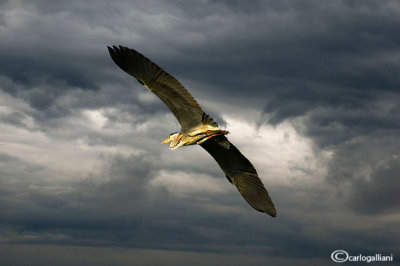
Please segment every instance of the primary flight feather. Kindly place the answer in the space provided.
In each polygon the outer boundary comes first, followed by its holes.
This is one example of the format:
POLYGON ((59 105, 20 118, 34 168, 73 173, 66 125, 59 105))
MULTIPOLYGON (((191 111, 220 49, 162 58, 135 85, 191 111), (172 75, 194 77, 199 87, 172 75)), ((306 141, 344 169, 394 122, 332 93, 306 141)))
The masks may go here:
POLYGON ((248 159, 241 154, 241 153, 225 136, 228 132, 219 128, 217 123, 208 115, 203 111, 197 102, 179 81, 150 60, 135 50, 119 46, 108 47, 111 57, 116 64, 123 70, 134 77, 148 89, 159 97, 168 107, 177 119, 181 126, 181 132, 172 134, 165 140, 161 143, 170 143, 170 149, 176 149, 182 146, 199 144, 215 159, 225 174, 230 183, 234 184, 242 196, 251 206, 257 210, 268 214, 274 217, 276 216, 276 210, 270 197, 255 169, 248 159))

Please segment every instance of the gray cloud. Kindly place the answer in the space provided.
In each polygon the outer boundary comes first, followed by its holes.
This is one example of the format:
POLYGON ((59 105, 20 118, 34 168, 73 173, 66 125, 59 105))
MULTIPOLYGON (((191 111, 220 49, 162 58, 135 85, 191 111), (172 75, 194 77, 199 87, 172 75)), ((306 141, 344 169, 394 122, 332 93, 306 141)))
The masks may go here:
POLYGON ((382 212, 390 210, 394 207, 398 209, 400 204, 396 189, 399 185, 399 163, 397 158, 394 158, 382 166, 376 168, 372 174, 370 180, 361 180, 359 179, 355 181, 355 185, 356 189, 350 200, 350 202, 354 209, 365 213, 374 212, 378 214, 382 212))
POLYGON ((177 265, 184 265, 188 264, 195 265, 246 265, 250 263, 253 265, 263 265, 267 263, 278 265, 291 265, 295 263, 298 265, 306 265, 313 263, 320 265, 329 265, 328 262, 318 259, 311 260, 309 259, 295 259, 267 258, 260 256, 246 256, 235 254, 204 253, 179 251, 171 251, 148 249, 138 249, 113 247, 109 248, 83 247, 35 245, 17 246, 8 246, 0 247, 3 255, 4 261, 9 265, 22 265, 26 264, 35 265, 47 264, 56 265, 86 264, 87 265, 123 265, 142 264, 163 265, 167 260, 170 264, 177 265), (18 256, 23 249, 25 256, 18 256))
MULTIPOLYGON (((341 244, 342 239, 336 239, 334 235, 347 233, 348 228, 329 223, 329 214, 325 208, 330 205, 323 199, 331 192, 316 193, 311 190, 302 189, 287 196, 287 187, 275 194, 282 210, 280 219, 268 219, 249 209, 243 201, 239 201, 237 193, 224 179, 225 189, 230 193, 221 195, 209 193, 203 189, 201 193, 188 194, 184 197, 174 195, 161 188, 151 188, 150 183, 160 170, 156 165, 157 160, 152 154, 126 157, 120 156, 105 161, 100 174, 89 175, 78 183, 59 184, 52 182, 40 180, 40 170, 16 173, 20 181, 22 176, 28 179, 18 184, 13 184, 11 179, 2 187, 1 202, 10 211, 1 218, 1 223, 8 226, 3 227, 3 244, 46 243, 91 246, 123 246, 140 248, 165 249, 225 253, 234 251, 238 254, 270 255, 287 258, 314 258, 325 257, 327 252, 341 244), (304 216, 304 210, 292 205, 297 198, 310 198, 305 203, 308 209, 308 216, 304 216), (235 210, 230 207, 240 203, 240 208, 235 210), (245 247, 242 243, 252 243, 253 247, 245 247), (315 219, 322 214, 328 215, 326 218, 315 219), (311 221, 313 228, 307 227, 311 221)), ((351 230, 357 238, 347 243, 347 247, 358 251, 359 238, 363 238, 365 242, 370 242, 374 236, 365 236, 365 229, 351 230)), ((5 163, 16 162, 23 169, 29 165, 18 159, 3 154, 1 158, 5 163)), ((385 238, 379 241, 381 249, 390 251, 392 242, 385 238)))
POLYGON ((374 214, 380 214, 393 208, 398 209, 399 205, 397 198, 397 192, 392 188, 396 187, 398 176, 397 170, 398 166, 399 145, 397 141, 398 135, 395 131, 394 134, 386 134, 390 132, 383 130, 386 135, 382 136, 382 131, 378 133, 355 137, 337 146, 335 154, 329 165, 328 181, 333 184, 337 185, 342 194, 348 197, 348 203, 356 212, 374 214))

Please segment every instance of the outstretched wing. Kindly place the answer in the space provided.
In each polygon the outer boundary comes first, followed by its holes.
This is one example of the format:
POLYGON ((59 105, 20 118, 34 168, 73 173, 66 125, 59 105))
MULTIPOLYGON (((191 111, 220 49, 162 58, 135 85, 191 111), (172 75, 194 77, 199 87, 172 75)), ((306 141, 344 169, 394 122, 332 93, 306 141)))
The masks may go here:
POLYGON ((186 132, 202 123, 203 111, 197 102, 177 79, 176 79, 150 60, 135 50, 120 46, 118 47, 114 46, 112 47, 108 47, 109 52, 114 62, 123 70, 137 79, 138 81, 155 94, 164 102, 176 117, 182 128, 182 132, 186 132))
POLYGON ((255 209, 268 214, 274 217, 276 216, 276 209, 269 195, 262 182, 258 176, 256 170, 246 157, 244 157, 238 149, 231 143, 228 140, 225 136, 218 136, 208 140, 200 145, 217 161, 217 162, 224 172, 229 181, 235 185, 240 193, 248 203, 250 205, 255 209), (230 145, 221 145, 221 143, 226 143, 227 141, 230 145))

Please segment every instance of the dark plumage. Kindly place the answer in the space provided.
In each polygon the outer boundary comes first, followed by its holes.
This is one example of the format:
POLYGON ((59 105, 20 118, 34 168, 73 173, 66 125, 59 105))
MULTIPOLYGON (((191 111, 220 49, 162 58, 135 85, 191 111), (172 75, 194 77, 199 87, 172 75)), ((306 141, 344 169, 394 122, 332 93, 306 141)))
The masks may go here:
POLYGON ((225 136, 218 136, 208 140, 200 145, 216 160, 230 182, 235 185, 240 193, 248 203, 250 205, 257 210, 261 212, 264 212, 274 217, 276 216, 276 211, 273 203, 263 184, 257 174, 256 170, 247 158, 243 156, 241 152, 231 143, 228 140, 225 136), (224 141, 229 142, 229 147, 228 149, 219 144, 224 141))
POLYGON ((177 119, 181 126, 181 132, 170 135, 163 143, 170 142, 170 148, 174 149, 184 146, 198 144, 202 146, 217 162, 230 182, 236 186, 240 193, 249 204, 258 211, 266 213, 274 217, 276 216, 276 211, 273 203, 269 195, 252 164, 241 153, 225 136, 229 132, 219 129, 218 124, 208 115, 203 111, 197 102, 181 84, 181 83, 150 60, 136 51, 122 46, 117 47, 113 46, 108 48, 112 58, 117 65, 126 72, 134 77, 142 84, 160 98, 168 107, 177 119))

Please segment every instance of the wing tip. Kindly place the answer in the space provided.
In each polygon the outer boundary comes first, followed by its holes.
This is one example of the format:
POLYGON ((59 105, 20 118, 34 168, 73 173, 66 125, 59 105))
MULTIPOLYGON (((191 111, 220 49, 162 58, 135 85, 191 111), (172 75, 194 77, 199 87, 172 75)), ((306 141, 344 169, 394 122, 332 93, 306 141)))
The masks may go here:
POLYGON ((126 47, 120 45, 116 46, 118 45, 109 45, 109 46, 107 45, 108 50, 110 54, 111 55, 115 55, 120 54, 127 51, 131 50, 133 50, 126 47))
POLYGON ((107 45, 108 50, 111 51, 115 52, 115 51, 119 49, 116 45, 107 45))
POLYGON ((117 56, 120 51, 119 50, 115 45, 111 46, 107 46, 109 53, 112 59, 115 61, 117 60, 117 56))
POLYGON ((269 204, 264 208, 261 209, 255 208, 257 210, 260 212, 261 212, 265 213, 274 218, 277 216, 277 212, 275 208, 275 207, 271 201, 271 204, 269 204))
POLYGON ((267 214, 274 218, 277 217, 277 212, 275 208, 276 207, 273 207, 266 211, 267 214))
POLYGON ((112 54, 114 51, 112 47, 107 45, 107 48, 110 54, 112 54))
POLYGON ((121 45, 108 45, 107 48, 112 59, 120 68, 129 74, 137 78, 135 75, 130 72, 133 71, 132 63, 132 60, 136 60, 136 58, 139 53, 135 50, 125 47, 121 45))
POLYGON ((127 46, 117 45, 107 45, 107 47, 110 53, 112 52, 115 53, 132 53, 139 54, 144 57, 143 55, 138 52, 134 49, 126 47, 127 46))

